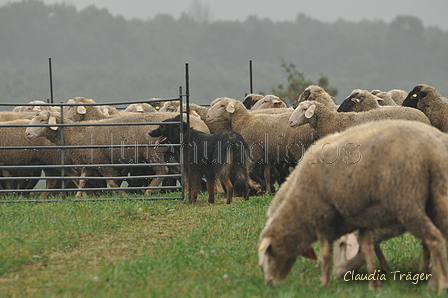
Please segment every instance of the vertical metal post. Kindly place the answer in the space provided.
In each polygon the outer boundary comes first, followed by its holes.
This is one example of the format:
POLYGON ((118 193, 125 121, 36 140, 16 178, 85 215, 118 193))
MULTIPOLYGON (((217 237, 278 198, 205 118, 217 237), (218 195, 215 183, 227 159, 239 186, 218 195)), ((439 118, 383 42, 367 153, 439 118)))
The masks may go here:
POLYGON ((253 79, 252 64, 252 60, 250 60, 249 63, 249 67, 250 83, 250 93, 253 94, 253 79))
MULTIPOLYGON (((185 160, 183 146, 183 129, 182 112, 179 114, 181 115, 180 124, 180 147, 179 151, 180 157, 179 163, 181 163, 181 193, 182 201, 185 201, 185 160)), ((180 111, 184 110, 183 109, 183 99, 182 86, 179 86, 179 91, 180 111)))
MULTIPOLYGON (((186 90, 185 94, 186 102, 186 118, 187 122, 186 137, 186 146, 187 150, 186 154, 187 156, 186 160, 187 164, 186 171, 187 169, 186 175, 190 175, 191 160, 190 159, 191 154, 190 141, 190 112, 189 99, 190 95, 189 90, 189 64, 185 62, 185 76, 186 90)), ((188 183, 188 189, 189 199, 191 199, 191 183, 188 183)), ((181 122, 183 118, 184 117, 181 117, 181 122)))
POLYGON ((51 58, 49 58, 49 68, 50 84, 50 100, 52 104, 53 102, 53 84, 52 71, 52 67, 51 58))
MULTIPOLYGON (((62 125, 61 130, 61 146, 65 146, 65 141, 64 128, 62 125)), ((65 165, 65 153, 64 148, 61 148, 61 165, 65 165)), ((63 111, 64 105, 63 107, 61 104, 60 109, 61 124, 64 124, 64 115, 63 111)), ((65 181, 63 178, 61 181, 61 188, 64 189, 65 189, 65 181)), ((61 168, 61 177, 65 177, 65 168, 61 168)), ((64 190, 62 193, 63 198, 67 197, 66 196, 66 192, 64 190)))

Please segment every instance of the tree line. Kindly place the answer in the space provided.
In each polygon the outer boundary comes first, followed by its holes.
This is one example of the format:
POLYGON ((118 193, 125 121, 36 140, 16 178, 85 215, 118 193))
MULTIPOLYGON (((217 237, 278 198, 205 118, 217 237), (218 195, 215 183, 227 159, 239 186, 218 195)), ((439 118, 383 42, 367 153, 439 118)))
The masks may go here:
POLYGON ((185 63, 189 64, 191 101, 198 103, 210 103, 215 97, 226 96, 242 99, 249 91, 249 61, 253 60, 253 74, 254 92, 268 94, 277 91, 288 92, 288 71, 303 75, 304 82, 323 82, 338 93, 336 100, 340 103, 354 88, 387 90, 397 88, 409 91, 417 84, 426 83, 436 87, 442 95, 448 95, 448 87, 445 83, 448 76, 448 61, 445 57, 448 50, 448 32, 435 27, 425 27, 421 20, 414 16, 398 16, 390 23, 375 21, 354 22, 339 20, 332 23, 325 23, 299 13, 294 21, 277 22, 252 16, 242 21, 210 21, 205 18, 199 21, 192 15, 184 13, 177 19, 168 14, 160 14, 148 20, 128 20, 92 6, 79 10, 69 4, 45 5, 42 1, 28 0, 8 4, 0 7, 0 86, 2 93, 1 102, 28 102, 32 100, 49 98, 49 77, 48 58, 52 59, 54 96, 56 102, 64 102, 76 96, 83 96, 102 102, 139 100, 154 97, 172 98, 179 96, 179 87, 185 84, 185 63))

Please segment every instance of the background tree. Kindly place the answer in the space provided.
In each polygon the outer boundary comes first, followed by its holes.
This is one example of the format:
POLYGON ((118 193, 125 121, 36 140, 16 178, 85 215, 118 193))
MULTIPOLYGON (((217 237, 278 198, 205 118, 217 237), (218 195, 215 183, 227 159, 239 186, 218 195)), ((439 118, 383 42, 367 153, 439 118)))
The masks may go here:
POLYGON ((287 73, 287 79, 288 83, 286 85, 278 84, 277 89, 272 89, 272 94, 273 94, 279 97, 288 104, 292 104, 298 97, 308 86, 313 84, 318 85, 325 89, 328 93, 334 97, 338 94, 338 89, 330 86, 328 77, 322 74, 317 83, 314 82, 306 78, 304 74, 298 70, 294 64, 285 62, 284 59, 281 59, 281 65, 287 73))

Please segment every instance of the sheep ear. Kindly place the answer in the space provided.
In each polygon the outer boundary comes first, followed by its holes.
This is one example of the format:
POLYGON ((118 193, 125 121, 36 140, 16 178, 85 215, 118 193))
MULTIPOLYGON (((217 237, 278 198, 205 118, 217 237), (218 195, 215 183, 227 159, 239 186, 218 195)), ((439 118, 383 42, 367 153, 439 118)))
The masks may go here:
MULTIPOLYGON (((50 116, 52 117, 49 117, 48 124, 56 124, 57 122, 56 123, 56 118, 54 116, 50 116)), ((59 128, 56 126, 54 127, 49 127, 53 130, 57 130, 59 128)))
POLYGON ((258 248, 258 254, 259 260, 258 265, 261 266, 264 264, 266 257, 266 253, 267 249, 271 246, 272 242, 272 240, 270 237, 266 237, 261 240, 259 245, 258 248))
POLYGON ((235 111, 235 106, 234 104, 230 102, 227 106, 226 109, 229 113, 234 113, 235 111))
POLYGON ((80 114, 86 114, 86 108, 83 106, 78 106, 77 109, 77 113, 80 114))
POLYGON ((144 112, 143 107, 141 105, 137 105, 136 108, 137 112, 144 112))
POLYGON ((316 107, 314 104, 312 105, 306 110, 305 115, 306 118, 311 118, 314 114, 316 107))
POLYGON ((346 253, 346 259, 349 260, 353 259, 358 254, 359 250, 359 245, 358 240, 355 234, 354 233, 350 233, 347 238, 346 253))

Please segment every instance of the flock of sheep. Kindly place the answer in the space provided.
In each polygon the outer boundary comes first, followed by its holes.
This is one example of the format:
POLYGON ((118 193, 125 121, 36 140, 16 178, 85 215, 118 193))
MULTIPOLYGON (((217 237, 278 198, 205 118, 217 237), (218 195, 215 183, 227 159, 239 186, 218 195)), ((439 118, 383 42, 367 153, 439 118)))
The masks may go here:
MULTIPOLYGON (((191 127, 208 135, 231 130, 241 135, 247 144, 246 163, 250 178, 257 183, 257 191, 277 192, 267 212, 268 219, 261 233, 258 245, 259 262, 267 283, 283 282, 299 255, 316 258, 311 244, 319 240, 321 250, 318 258, 322 265, 322 285, 329 286, 331 261, 334 254, 333 274, 338 277, 365 264, 370 275, 376 272, 374 257, 376 253, 383 271, 390 269, 379 243, 408 231, 422 240, 423 258, 418 272, 431 274, 428 286, 441 292, 448 290, 448 258, 447 254, 448 216, 448 100, 440 95, 434 87, 422 84, 410 91, 392 90, 386 92, 355 89, 339 107, 324 89, 316 85, 310 85, 290 108, 274 95, 250 94, 242 101, 226 97, 218 97, 207 107, 189 104, 191 127)), ((74 106, 65 106, 62 110, 49 106, 18 107, 12 112, 0 112, 2 146, 11 146, 16 149, 3 150, 0 160, 3 179, 0 184, 3 190, 31 189, 38 179, 6 179, 30 175, 30 170, 12 167, 20 165, 49 165, 43 169, 46 177, 67 176, 67 180, 47 179, 47 190, 59 188, 61 183, 78 190, 76 195, 81 196, 87 191, 107 186, 124 195, 131 190, 144 187, 149 195, 163 183, 174 187, 180 176, 179 166, 166 166, 167 159, 173 159, 168 146, 148 146, 159 142, 147 133, 158 127, 157 123, 180 114, 180 102, 171 100, 156 106, 145 103, 130 105, 123 112, 108 106, 100 106, 90 99, 79 97, 67 101, 74 106), (27 146, 46 148, 24 151, 27 146), (62 163, 72 167, 50 167, 62 163), (63 151, 50 146, 67 146, 63 151), (61 122, 66 125, 61 135, 61 122), (125 180, 129 187, 121 187, 125 180), (138 124, 131 127, 122 123, 138 124)), ((373 278, 368 282, 371 289, 380 287, 380 279, 373 278)), ((31 175, 40 177, 42 168, 36 168, 31 175)))

